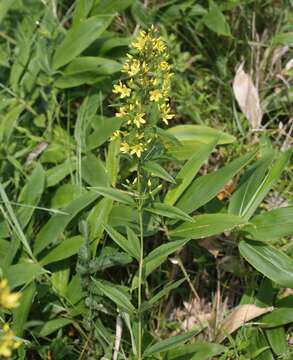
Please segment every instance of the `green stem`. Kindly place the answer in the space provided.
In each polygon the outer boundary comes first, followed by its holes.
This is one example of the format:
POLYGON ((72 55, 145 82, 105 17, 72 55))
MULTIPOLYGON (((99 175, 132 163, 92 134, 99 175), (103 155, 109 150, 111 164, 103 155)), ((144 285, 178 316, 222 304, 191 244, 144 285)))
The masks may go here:
POLYGON ((138 164, 137 176, 138 198, 138 211, 139 215, 140 237, 140 250, 139 267, 138 290, 138 360, 142 360, 142 315, 141 311, 142 299, 142 285, 143 265, 144 249, 143 242, 144 238, 143 229, 143 195, 141 185, 141 178, 140 165, 138 164))

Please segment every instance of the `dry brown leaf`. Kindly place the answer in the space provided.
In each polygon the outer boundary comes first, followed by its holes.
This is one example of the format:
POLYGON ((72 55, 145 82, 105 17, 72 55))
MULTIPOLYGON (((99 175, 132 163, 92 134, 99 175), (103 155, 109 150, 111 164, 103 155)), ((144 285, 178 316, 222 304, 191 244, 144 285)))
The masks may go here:
POLYGON ((218 337, 218 341, 221 342, 226 338, 227 334, 231 334, 246 323, 264 314, 272 311, 274 307, 259 307, 253 304, 244 304, 246 305, 241 305, 234 309, 224 320, 221 325, 220 332, 218 337))
POLYGON ((244 62, 239 67, 234 78, 233 83, 233 89, 235 97, 238 103, 241 110, 248 120, 252 129, 252 130, 259 129, 263 115, 260 103, 258 92, 252 81, 251 77, 243 71, 244 62))

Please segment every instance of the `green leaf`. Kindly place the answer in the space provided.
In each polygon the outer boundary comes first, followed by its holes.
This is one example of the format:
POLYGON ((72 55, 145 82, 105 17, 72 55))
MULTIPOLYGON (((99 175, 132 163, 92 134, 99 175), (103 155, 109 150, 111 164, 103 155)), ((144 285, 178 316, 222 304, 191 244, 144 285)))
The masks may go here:
POLYGON ((174 289, 178 288, 186 279, 184 278, 185 279, 181 279, 165 287, 155 295, 149 300, 142 305, 142 311, 145 311, 149 309, 163 297, 167 295, 174 289))
POLYGON ((92 189, 101 195, 105 197, 118 202, 121 203, 129 205, 134 205, 135 203, 132 197, 129 195, 124 191, 117 189, 109 187, 105 187, 99 186, 98 187, 94 187, 90 188, 92 189))
POLYGON ((40 261, 40 263, 42 266, 55 262, 68 258, 78 253, 78 252, 80 248, 83 243, 83 239, 82 236, 75 236, 62 240, 62 242, 54 248, 49 251, 40 261))
POLYGON ((229 164, 214 172, 204 176, 195 179, 187 189, 179 200, 177 204, 179 208, 187 213, 190 213, 199 208, 205 204, 218 194, 222 189, 228 182, 235 175, 255 156, 255 152, 252 152, 235 160, 229 164))
MULTIPOLYGON (((144 258, 143 265, 143 278, 144 280, 157 268, 166 260, 168 256, 183 247, 190 239, 181 239, 183 240, 171 241, 168 243, 160 245, 152 251, 144 258)), ((133 278, 132 289, 136 289, 138 286, 138 271, 133 278)))
POLYGON ((240 226, 247 223, 245 220, 235 215, 227 214, 223 214, 217 213, 215 214, 207 214, 195 216, 193 218, 193 223, 189 222, 185 222, 169 232, 170 237, 182 237, 192 239, 198 239, 207 237, 222 233, 225 231, 231 230, 237 226, 240 226))
POLYGON ((117 179, 119 169, 120 157, 120 141, 121 140, 117 139, 115 140, 110 142, 109 146, 108 147, 108 151, 106 159, 106 167, 110 182, 112 186, 115 186, 117 179))
POLYGON ((60 318, 62 317, 47 321, 46 321, 39 331, 38 336, 41 337, 46 337, 56 331, 63 327, 72 323, 72 320, 67 318, 60 318))
POLYGON ((15 2, 15 0, 2 0, 0 3, 0 24, 1 24, 6 15, 10 9, 14 4, 15 2))
POLYGON ((66 35, 63 41, 57 48, 54 55, 53 60, 53 68, 56 70, 70 62, 72 60, 83 51, 103 33, 110 24, 113 18, 113 15, 96 15, 80 23, 78 23, 69 30, 66 35))
POLYGON ((150 346, 144 351, 143 356, 149 356, 153 354, 166 352, 167 351, 174 348, 178 347, 183 344, 190 339, 195 336, 198 332, 197 330, 193 331, 187 332, 186 333, 179 335, 170 337, 164 340, 158 342, 153 345, 150 346))
POLYGON ((96 0, 77 0, 75 6, 72 18, 72 22, 73 26, 75 26, 79 23, 81 23, 86 19, 90 12, 95 1, 96 0))
POLYGON ((47 187, 51 187, 56 185, 60 183, 64 178, 75 171, 76 167, 76 160, 75 158, 73 159, 68 159, 63 163, 56 166, 47 170, 46 173, 46 183, 47 187))
POLYGON ((103 282, 95 279, 92 279, 96 288, 112 301, 122 310, 126 311, 129 313, 133 313, 136 311, 134 306, 131 303, 128 296, 116 286, 112 283, 111 283, 104 281, 103 282))
POLYGON ((131 228, 126 226, 127 234, 127 238, 128 240, 131 244, 135 250, 135 252, 137 255, 140 254, 140 241, 136 234, 135 233, 131 228))
POLYGON ((144 210, 155 214, 163 216, 168 218, 189 221, 193 222, 193 218, 181 210, 174 206, 157 202, 153 202, 150 207, 145 208, 144 210))
POLYGON ((106 58, 100 57, 86 56, 76 58, 68 65, 64 71, 64 75, 67 76, 76 75, 81 73, 88 72, 92 74, 92 76, 97 75, 113 75, 111 74, 121 71, 122 65, 116 61, 106 58))
POLYGON ((210 7, 209 12, 203 17, 203 21, 206 26, 211 30, 217 34, 220 35, 227 36, 231 37, 231 33, 229 25, 226 20, 225 17, 218 7, 214 2, 210 7))
POLYGON ((87 156, 82 159, 81 166, 81 171, 83 180, 89 185, 94 187, 95 186, 99 186, 106 187, 110 185, 109 182, 108 176, 106 172, 105 166, 101 160, 91 153, 90 152, 87 156))
POLYGON ((176 183, 176 182, 172 176, 162 167, 157 163, 153 161, 147 161, 147 162, 143 164, 143 168, 148 171, 151 175, 158 176, 158 177, 174 184, 176 183))
POLYGON ((136 259, 139 260, 140 256, 140 253, 136 243, 128 240, 122 235, 115 230, 115 229, 108 225, 104 224, 104 227, 107 232, 114 242, 119 246, 126 252, 131 256, 136 259))
POLYGON ((248 232, 252 237, 252 238, 256 240, 269 241, 275 239, 281 238, 285 236, 289 236, 293 234, 293 207, 289 207, 285 208, 281 208, 275 209, 271 211, 263 213, 252 218, 249 225, 244 227, 244 231, 248 232))
POLYGON ((125 253, 118 252, 117 250, 113 250, 111 254, 107 255, 101 255, 93 260, 90 261, 89 267, 89 271, 92 273, 98 272, 99 271, 103 271, 114 266, 123 266, 128 264, 132 261, 132 257, 125 253))
POLYGON ((280 308, 276 308, 269 314, 264 315, 261 320, 261 322, 262 326, 270 328, 273 328, 284 325, 289 324, 293 322, 293 314, 292 307, 284 307, 280 308))
MULTIPOLYGON (((254 174, 250 183, 248 186, 244 185, 244 193, 242 188, 239 190, 240 194, 240 199, 244 196, 246 190, 248 193, 248 200, 241 201, 241 208, 240 206, 241 215, 248 219, 252 216, 254 212, 263 200, 272 187, 278 179, 284 169, 288 163, 292 152, 292 149, 280 154, 279 155, 270 171, 265 175, 260 184, 259 180, 259 174, 254 174), (257 187, 253 186, 256 182, 257 187)), ((231 200, 233 205, 233 199, 237 199, 238 191, 236 191, 231 200)), ((261 172, 265 170, 266 164, 265 167, 260 168, 261 172)), ((270 162, 270 159, 267 160, 270 162)))
POLYGON ((285 33, 286 32, 282 33, 278 33, 273 37, 272 42, 275 45, 289 45, 293 44, 293 32, 289 32, 285 33))
POLYGON ((284 329, 284 327, 276 327, 278 328, 274 328, 265 330, 265 333, 271 347, 273 351, 276 355, 281 357, 284 354, 289 353, 289 350, 286 338, 286 333, 284 329))
POLYGON ((19 306, 15 309, 13 311, 13 330, 18 337, 22 337, 31 307, 32 306, 34 297, 36 292, 36 287, 35 282, 30 283, 25 289, 21 291, 21 300, 19 306))
POLYGON ((198 125, 178 125, 168 129, 167 131, 174 136, 181 142, 190 141, 194 142, 198 142, 206 144, 209 144, 213 142, 218 138, 217 144, 221 145, 226 144, 232 143, 236 141, 235 137, 218 130, 206 126, 198 125))
POLYGON ((216 356, 228 350, 228 348, 224 346, 218 344, 210 343, 197 343, 193 344, 188 344, 183 347, 172 350, 168 352, 167 359, 170 360, 207 360, 216 356))
POLYGON ((120 12, 124 10, 131 5, 134 1, 135 0, 101 0, 96 3, 96 4, 93 10, 93 13, 102 14, 106 14, 120 12))
POLYGON ((240 254, 256 269, 264 275, 281 286, 286 287, 293 288, 293 260, 285 254, 279 250, 273 247, 261 242, 257 241, 246 241, 244 240, 240 242, 239 247, 240 254))
POLYGON ((80 212, 85 208, 95 201, 99 196, 98 194, 91 192, 87 192, 79 197, 71 203, 63 210, 65 214, 54 214, 49 220, 42 228, 36 237, 34 251, 36 255, 46 248, 50 244, 56 242, 72 219, 80 212))
POLYGON ((5 274, 8 280, 9 284, 12 289, 21 285, 28 284, 32 281, 37 277, 45 272, 45 271, 39 264, 33 263, 30 261, 25 261, 27 262, 22 262, 15 265, 10 265, 5 274))
POLYGON ((87 138, 87 144, 86 146, 88 150, 91 150, 96 148, 104 144, 110 137, 113 133, 115 131, 119 129, 122 123, 122 119, 115 117, 110 118, 112 117, 97 116, 95 119, 95 129, 87 138))
POLYGON ((167 193, 164 199, 164 202, 169 205, 174 205, 179 198, 190 184, 196 175, 202 165, 206 160, 213 150, 218 140, 207 144, 202 145, 202 147, 189 159, 178 173, 175 178, 177 185, 170 189, 167 193))

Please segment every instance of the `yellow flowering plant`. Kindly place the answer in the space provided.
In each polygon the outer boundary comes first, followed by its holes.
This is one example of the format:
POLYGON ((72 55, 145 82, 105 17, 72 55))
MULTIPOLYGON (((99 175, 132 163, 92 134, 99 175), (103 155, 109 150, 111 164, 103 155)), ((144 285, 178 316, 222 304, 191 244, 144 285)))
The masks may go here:
POLYGON ((131 52, 127 54, 127 59, 123 67, 122 71, 125 75, 125 81, 120 81, 113 88, 113 93, 117 95, 118 106, 115 116, 123 120, 121 129, 114 132, 112 139, 120 138, 121 142, 120 149, 122 153, 139 158, 144 157, 153 146, 157 138, 156 123, 160 120, 167 125, 174 116, 171 112, 169 101, 170 84, 173 73, 171 71, 171 66, 168 62, 168 57, 167 48, 162 38, 153 26, 148 32, 142 30, 137 38, 131 45, 131 52))
MULTIPOLYGON (((0 357, 7 358, 11 357, 13 351, 21 346, 21 342, 16 338, 14 333, 11 329, 8 323, 4 323, 0 331, 0 357)), ((11 310, 18 307, 21 294, 18 292, 11 292, 7 279, 2 279, 0 282, 0 308, 4 310, 11 310)))

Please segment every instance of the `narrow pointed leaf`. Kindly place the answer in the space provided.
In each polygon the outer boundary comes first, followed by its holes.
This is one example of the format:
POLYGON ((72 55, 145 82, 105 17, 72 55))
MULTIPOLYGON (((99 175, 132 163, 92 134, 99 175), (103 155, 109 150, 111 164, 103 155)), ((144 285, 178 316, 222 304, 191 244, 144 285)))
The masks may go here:
POLYGON ((108 225, 104 224, 104 227, 107 232, 114 242, 119 246, 132 257, 138 260, 139 260, 140 256, 139 248, 137 248, 137 244, 127 239, 112 227, 108 225))
POLYGON ((133 205, 134 203, 134 201, 132 197, 125 192, 121 190, 109 187, 104 187, 98 186, 100 187, 92 187, 91 189, 96 192, 105 197, 111 199, 115 201, 129 205, 133 205))
POLYGON ((240 254, 256 269, 261 273, 273 281, 282 286, 285 287, 293 288, 293 260, 288 256, 284 253, 277 249, 262 242, 256 241, 246 241, 244 240, 240 242, 239 247, 240 254))
POLYGON ((157 163, 153 161, 147 161, 143 166, 145 170, 146 170, 153 175, 158 176, 158 177, 163 179, 174 184, 176 183, 175 179, 161 166, 157 163))
POLYGON ((159 215, 169 218, 174 219, 189 221, 193 222, 193 221, 192 217, 187 214, 183 211, 174 206, 166 204, 160 203, 152 203, 151 207, 148 207, 143 210, 159 215))

